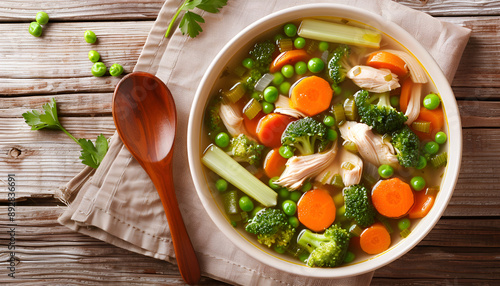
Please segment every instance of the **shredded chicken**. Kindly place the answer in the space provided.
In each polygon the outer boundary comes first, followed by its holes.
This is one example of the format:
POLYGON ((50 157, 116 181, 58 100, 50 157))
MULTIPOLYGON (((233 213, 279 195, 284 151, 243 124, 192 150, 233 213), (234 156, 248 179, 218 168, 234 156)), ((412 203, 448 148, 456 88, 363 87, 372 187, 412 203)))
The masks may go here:
POLYGON ((245 134, 249 139, 256 141, 247 131, 244 125, 244 120, 241 112, 235 104, 230 103, 228 104, 221 104, 219 113, 224 125, 232 137, 236 137, 241 134, 245 134))
POLYGON ((288 159, 285 170, 277 181, 275 181, 275 184, 292 189, 299 189, 307 178, 313 177, 320 173, 334 161, 337 153, 337 142, 336 140, 330 150, 324 153, 316 153, 311 155, 301 156, 295 156, 288 159))
POLYGON ((359 184, 362 175, 363 167, 363 162, 360 157, 348 151, 341 147, 335 159, 327 168, 317 175, 315 179, 323 184, 332 184, 335 175, 339 173, 342 178, 343 183, 346 187, 352 185, 359 184), (343 164, 349 162, 353 167, 352 169, 342 168, 343 164))
POLYGON ((400 87, 398 76, 387 69, 378 69, 368 66, 359 66, 355 66, 348 71, 347 76, 349 78, 358 86, 370 92, 381 93, 393 90, 400 87))
POLYGON ((405 115, 408 119, 405 123, 410 126, 412 122, 416 120, 420 112, 420 104, 421 100, 422 84, 420 83, 413 83, 410 98, 405 115))
POLYGON ((363 123, 359 123, 352 121, 348 121, 339 127, 343 139, 351 141, 355 143, 362 158, 375 165, 375 166, 379 166, 383 164, 387 164, 393 166, 397 166, 398 162, 393 146, 389 142, 385 142, 380 135, 376 135, 371 131, 371 127, 363 123))
POLYGON ((279 95, 278 99, 275 103, 275 108, 274 112, 283 114, 288 115, 295 118, 301 118, 306 117, 303 113, 297 110, 290 107, 290 101, 289 97, 281 95, 279 95))

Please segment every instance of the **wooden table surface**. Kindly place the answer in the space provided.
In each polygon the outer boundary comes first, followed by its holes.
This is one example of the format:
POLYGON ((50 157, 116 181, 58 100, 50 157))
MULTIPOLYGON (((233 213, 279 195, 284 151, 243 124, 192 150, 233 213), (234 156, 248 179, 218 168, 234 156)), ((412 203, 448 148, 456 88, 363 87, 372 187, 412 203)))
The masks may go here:
MULTIPOLYGON (((77 138, 94 138, 102 132, 107 138, 115 132, 111 112, 111 97, 118 79, 111 77, 96 78, 91 75, 87 54, 89 47, 82 39, 83 32, 89 28, 99 35, 99 49, 105 64, 121 63, 127 72, 133 69, 149 31, 164 0, 87 0, 83 1, 49 0, 30 1, 2 0, 0 5, 0 149, 0 284, 7 282, 21 285, 92 284, 111 283, 136 284, 183 284, 177 268, 169 263, 133 253, 72 231, 58 224, 56 220, 66 207, 53 197, 55 190, 62 186, 84 167, 79 161, 79 146, 61 132, 52 131, 34 132, 25 124, 21 114, 27 110, 36 109, 53 97, 57 100, 62 124, 77 138), (9 253, 7 249, 8 234, 7 179, 9 174, 15 174, 17 180, 16 191, 16 280, 7 276, 9 253), (43 38, 35 38, 28 34, 28 26, 40 9, 50 14, 50 22, 44 30, 43 38)), ((440 19, 470 28, 472 34, 452 85, 461 112, 463 129, 463 159, 459 180, 452 199, 444 215, 433 230, 418 246, 398 260, 376 271, 371 285, 500 285, 500 16, 500 1, 492 0, 419 1, 415 0, 397 0, 402 4, 430 14, 440 19)), ((224 284, 204 277, 200 284, 209 285, 224 284)))

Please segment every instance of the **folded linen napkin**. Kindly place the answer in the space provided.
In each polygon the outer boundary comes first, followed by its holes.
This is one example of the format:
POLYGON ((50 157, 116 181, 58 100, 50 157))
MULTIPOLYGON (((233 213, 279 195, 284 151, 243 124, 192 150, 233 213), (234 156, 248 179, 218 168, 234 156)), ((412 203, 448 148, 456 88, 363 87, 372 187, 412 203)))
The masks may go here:
MULTIPOLYGON (((418 40, 435 58, 451 83, 470 33, 467 29, 443 22, 422 13, 388 0, 336 0, 326 1, 304 0, 263 0, 231 1, 217 14, 203 13, 206 22, 203 26, 204 32, 194 39, 181 35, 178 28, 170 39, 163 38, 167 26, 181 1, 167 0, 164 5, 152 29, 134 71, 145 71, 156 75, 166 83, 175 98, 178 115, 178 129, 174 154, 174 181, 181 212, 198 257, 203 275, 233 284, 258 285, 301 285, 312 284, 317 285, 332 284, 333 280, 311 279, 282 272, 258 262, 240 250, 223 235, 209 218, 196 194, 190 175, 187 159, 186 143, 187 123, 189 112, 196 89, 206 68, 225 43, 242 29, 254 21, 277 10, 308 3, 337 3, 355 6, 378 14, 404 28, 418 40)), ((168 226, 160 200, 148 176, 133 158, 115 133, 111 140, 108 153, 96 172, 89 168, 85 169, 64 187, 60 189, 59 198, 72 203, 59 219, 60 223, 74 230, 129 250, 160 259, 175 262, 168 226)), ((373 272, 359 276, 336 280, 337 285, 366 285, 370 283, 373 272)))

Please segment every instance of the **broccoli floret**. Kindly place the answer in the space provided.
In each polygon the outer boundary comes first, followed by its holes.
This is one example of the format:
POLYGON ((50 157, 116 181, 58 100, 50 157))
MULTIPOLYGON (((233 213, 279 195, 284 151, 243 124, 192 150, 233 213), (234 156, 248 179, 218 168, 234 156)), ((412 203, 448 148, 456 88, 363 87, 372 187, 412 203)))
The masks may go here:
POLYGON ((370 96, 368 91, 364 90, 360 90, 354 95, 355 99, 355 103, 360 117, 360 121, 371 126, 380 134, 384 134, 401 129, 404 125, 407 119, 404 113, 397 111, 390 103, 390 93, 381 93, 370 96), (372 103, 378 100, 376 104, 372 103))
POLYGON ((237 137, 232 138, 230 142, 228 155, 232 156, 235 161, 242 162, 246 162, 250 164, 254 165, 260 162, 262 153, 264 146, 259 144, 256 142, 250 139, 244 134, 241 134, 237 137))
POLYGON ((349 245, 350 235, 348 231, 335 224, 330 227, 322 234, 314 233, 307 229, 300 234, 299 237, 298 244, 308 249, 310 253, 309 257, 307 260, 307 265, 311 267, 335 267, 341 265, 344 261, 349 245))
POLYGON ((404 167, 416 167, 419 161, 420 151, 419 152, 420 145, 420 141, 418 137, 409 127, 405 125, 405 127, 392 133, 392 138, 391 142, 396 151, 396 155, 400 164, 404 167))
POLYGON ((306 117, 293 122, 289 124, 283 133, 281 139, 281 143, 284 145, 288 145, 294 147, 299 150, 301 155, 309 155, 315 153, 315 145, 316 141, 318 141, 320 148, 321 146, 324 150, 325 142, 328 143, 327 134, 327 129, 325 125, 318 121, 317 121, 310 117, 306 117))
POLYGON ((219 113, 220 111, 221 103, 222 101, 220 96, 215 96, 209 103, 205 116, 205 123, 208 129, 211 136, 211 137, 223 130, 223 123, 219 113))
POLYGON ((259 243, 266 245, 270 247, 274 244, 278 247, 287 247, 295 233, 295 229, 289 224, 287 215, 281 209, 265 208, 258 212, 248 223, 244 229, 248 232, 257 235, 257 239, 259 243))
POLYGON ((348 60, 351 50, 349 46, 345 45, 339 45, 333 52, 330 56, 330 59, 328 63, 328 74, 334 85, 338 85, 340 83, 344 80, 347 73, 352 67, 348 60))
POLYGON ((249 53, 250 57, 254 60, 254 69, 258 70, 259 72, 264 73, 268 72, 270 65, 273 60, 273 54, 276 49, 276 45, 272 41, 269 40, 255 44, 253 48, 249 53))
POLYGON ((354 219, 359 226, 363 227, 367 227, 373 224, 376 213, 375 209, 371 202, 369 195, 369 190, 362 185, 351 185, 343 190, 345 206, 345 217, 350 219, 354 219))
POLYGON ((253 91, 254 89, 254 87, 258 80, 262 77, 262 73, 256 69, 251 69, 243 79, 242 83, 243 83, 246 90, 249 91, 253 91))

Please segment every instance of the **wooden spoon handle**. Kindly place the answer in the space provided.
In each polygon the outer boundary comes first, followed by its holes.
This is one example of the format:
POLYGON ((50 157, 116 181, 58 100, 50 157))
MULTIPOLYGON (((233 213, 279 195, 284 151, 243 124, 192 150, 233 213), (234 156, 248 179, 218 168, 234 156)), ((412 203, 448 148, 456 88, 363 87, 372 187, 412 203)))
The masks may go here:
POLYGON ((169 225, 179 270, 186 283, 191 284, 196 284, 199 280, 201 275, 198 261, 184 223, 179 208, 175 192, 171 164, 160 172, 148 172, 157 190, 163 205, 169 225))

